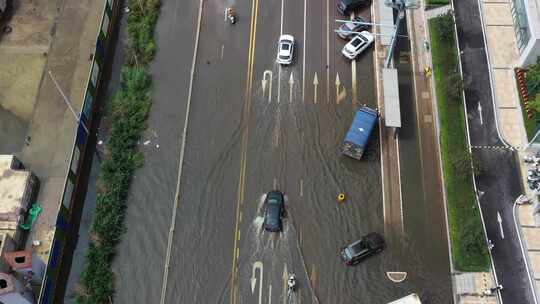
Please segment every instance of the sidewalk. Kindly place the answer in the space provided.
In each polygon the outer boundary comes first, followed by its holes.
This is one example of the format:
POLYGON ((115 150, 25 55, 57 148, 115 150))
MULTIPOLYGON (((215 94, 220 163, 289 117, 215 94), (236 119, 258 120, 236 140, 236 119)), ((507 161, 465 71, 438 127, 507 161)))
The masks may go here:
POLYGON ((497 110, 497 116, 501 135, 507 143, 515 147, 523 147, 527 144, 527 140, 517 92, 516 83, 513 68, 517 66, 519 57, 510 7, 510 1, 505 1, 501 0, 497 1, 483 0, 481 4, 483 19, 484 34, 485 34, 491 73, 492 89, 497 110), (499 39, 504 36, 506 39, 499 39))

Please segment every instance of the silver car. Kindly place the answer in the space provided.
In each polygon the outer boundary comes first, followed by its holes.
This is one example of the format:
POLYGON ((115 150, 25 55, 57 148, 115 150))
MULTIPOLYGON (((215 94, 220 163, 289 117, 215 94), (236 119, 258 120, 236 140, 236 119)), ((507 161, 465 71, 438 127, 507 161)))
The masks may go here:
POLYGON ((354 59, 367 48, 372 44, 374 40, 374 35, 367 31, 362 31, 362 32, 349 41, 344 47, 341 53, 346 57, 350 59, 354 59))

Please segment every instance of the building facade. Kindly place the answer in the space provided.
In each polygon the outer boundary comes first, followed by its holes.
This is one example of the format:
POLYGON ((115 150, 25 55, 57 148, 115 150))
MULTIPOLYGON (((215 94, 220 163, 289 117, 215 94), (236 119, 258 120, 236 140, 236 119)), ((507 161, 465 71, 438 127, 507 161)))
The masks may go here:
POLYGON ((536 62, 537 59, 540 55, 540 0, 511 0, 511 12, 514 26, 514 30, 516 37, 516 41, 519 53, 519 60, 518 65, 521 67, 526 67, 536 62))

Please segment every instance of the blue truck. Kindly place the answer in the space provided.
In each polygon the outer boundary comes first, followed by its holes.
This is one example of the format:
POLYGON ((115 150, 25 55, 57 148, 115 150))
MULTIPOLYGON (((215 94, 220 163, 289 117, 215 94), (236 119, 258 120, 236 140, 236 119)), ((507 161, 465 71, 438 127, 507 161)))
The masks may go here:
POLYGON ((342 147, 342 153, 352 158, 360 160, 367 147, 370 136, 375 126, 376 126, 379 115, 379 112, 366 106, 362 106, 357 111, 350 127, 345 137, 342 147))

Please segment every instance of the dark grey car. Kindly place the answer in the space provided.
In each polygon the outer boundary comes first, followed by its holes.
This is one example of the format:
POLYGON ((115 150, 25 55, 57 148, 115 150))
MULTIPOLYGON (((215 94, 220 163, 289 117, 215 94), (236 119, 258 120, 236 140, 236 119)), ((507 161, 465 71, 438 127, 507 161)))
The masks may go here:
POLYGON ((366 258, 382 251, 385 246, 385 242, 382 236, 377 233, 372 232, 364 236, 359 240, 341 249, 341 254, 340 254, 343 261, 348 265, 354 265, 360 262, 366 258))
POLYGON ((266 231, 273 232, 280 232, 282 229, 282 218, 284 214, 284 196, 280 191, 274 190, 267 193, 266 198, 264 204, 264 218, 263 227, 266 231))

